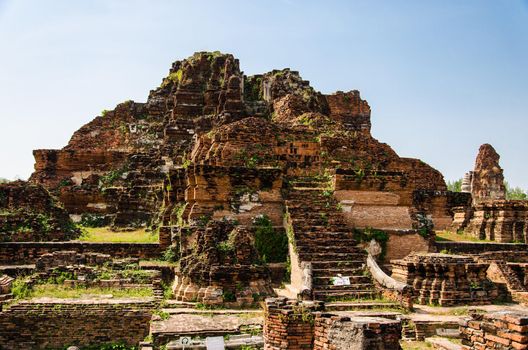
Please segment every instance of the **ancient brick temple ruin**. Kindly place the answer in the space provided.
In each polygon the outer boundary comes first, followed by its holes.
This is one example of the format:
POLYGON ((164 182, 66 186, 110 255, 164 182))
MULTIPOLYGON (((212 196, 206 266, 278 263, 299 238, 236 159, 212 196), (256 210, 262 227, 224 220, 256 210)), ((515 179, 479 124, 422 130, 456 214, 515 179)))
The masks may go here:
MULTIPOLYGON (((441 252, 433 231, 450 229, 501 242, 526 242, 528 202, 506 200, 503 175, 498 155, 490 145, 482 145, 474 171, 466 175, 462 193, 449 192, 441 173, 418 159, 400 157, 389 145, 380 142, 371 135, 371 108, 357 90, 322 95, 295 71, 287 68, 247 77, 240 69, 239 61, 230 54, 199 52, 186 59, 174 62, 160 86, 151 90, 145 103, 126 101, 98 116, 75 132, 66 146, 59 150, 34 150, 35 170, 28 182, 0 184, 0 304, 11 297, 12 276, 32 275, 25 280, 30 285, 67 276, 64 285, 133 287, 139 285, 154 290, 153 298, 137 302, 67 303, 62 314, 49 317, 54 326, 51 345, 59 347, 68 343, 58 329, 66 327, 63 318, 88 314, 88 319, 76 325, 75 342, 99 341, 96 329, 105 328, 105 321, 97 319, 99 312, 111 323, 101 339, 112 339, 108 330, 119 332, 121 317, 131 318, 131 328, 122 332, 124 342, 137 343, 148 334, 149 320, 163 322, 160 315, 151 316, 165 294, 175 305, 236 308, 265 306, 264 336, 266 349, 352 349, 346 345, 353 341, 357 349, 398 349, 402 330, 402 320, 364 316, 350 317, 327 312, 348 310, 355 301, 386 299, 399 310, 411 310, 414 303, 443 305, 490 304, 499 294, 520 302, 528 301, 527 258, 515 258, 510 246, 498 245, 492 255, 482 254, 485 248, 463 245, 450 247, 466 251, 459 254, 441 252), (81 233, 75 225, 111 227, 116 233, 141 227, 159 233, 159 243, 92 243, 75 241, 81 233), (274 298, 278 292, 296 299, 274 298), (122 271, 135 270, 134 279, 122 271), (161 257, 175 265, 159 263, 161 257)), ((37 322, 30 302, 23 302, 0 314, 0 344, 16 344, 21 336, 29 350, 35 343, 48 341, 45 327, 37 322), (15 324, 37 329, 34 333, 19 335, 15 324)), ((154 348, 176 336, 157 323, 151 333, 154 348)), ((44 314, 52 312, 48 304, 34 307, 44 314)), ((464 331, 468 338, 474 333, 472 321, 464 331)))
POLYGON ((243 75, 237 59, 228 54, 200 52, 185 60, 175 62, 159 87, 151 91, 146 103, 127 101, 102 114, 76 132, 66 147, 60 150, 35 150, 36 165, 29 182, 45 187, 60 200, 66 212, 77 222, 98 222, 118 229, 147 226, 160 231, 160 243, 164 249, 169 247, 181 262, 173 292, 180 299, 220 303, 227 294, 229 300, 250 302, 248 295, 272 295, 269 272, 264 263, 291 261, 291 290, 319 299, 372 296, 377 293, 374 284, 365 274, 367 254, 357 244, 368 239, 371 227, 391 233, 383 253, 391 258, 402 258, 413 250, 429 251, 432 227, 443 228, 451 223, 450 210, 454 202, 440 173, 420 160, 400 157, 387 145, 377 141, 370 134, 370 107, 357 90, 326 95, 318 92, 295 71, 285 69, 252 76, 243 75), (337 273, 349 276, 351 284, 339 287, 330 284, 337 273), (269 229, 266 238, 274 253, 266 252, 257 232, 262 232, 262 224, 269 229), (306 285, 308 273, 311 285, 306 285))
POLYGON ((528 242, 528 201, 522 200, 506 200, 503 171, 499 164, 500 157, 493 147, 487 143, 480 147, 474 170, 466 174, 463 179, 462 191, 471 195, 471 204, 453 207, 454 219, 450 229, 457 231, 464 231, 480 239, 486 239, 501 242, 528 242))

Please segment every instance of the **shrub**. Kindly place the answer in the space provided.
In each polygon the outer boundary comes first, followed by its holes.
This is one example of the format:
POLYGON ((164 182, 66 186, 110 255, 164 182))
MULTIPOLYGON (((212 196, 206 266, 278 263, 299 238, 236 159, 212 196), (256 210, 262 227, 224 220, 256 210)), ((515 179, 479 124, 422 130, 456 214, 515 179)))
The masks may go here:
POLYGON ((266 215, 262 215, 255 218, 253 222, 255 226, 255 247, 262 259, 266 262, 284 262, 287 260, 288 252, 288 239, 285 233, 280 231, 278 232, 273 228, 271 220, 266 215))
POLYGON ((11 288, 11 292, 15 298, 16 299, 23 299, 29 297, 31 293, 31 287, 27 284, 25 280, 21 279, 15 279, 12 284, 11 288))

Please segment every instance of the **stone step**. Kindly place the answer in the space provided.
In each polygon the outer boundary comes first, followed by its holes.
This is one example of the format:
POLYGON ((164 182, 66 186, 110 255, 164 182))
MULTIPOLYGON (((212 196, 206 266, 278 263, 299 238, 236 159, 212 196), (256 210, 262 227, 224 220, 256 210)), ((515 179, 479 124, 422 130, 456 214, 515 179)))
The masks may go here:
POLYGON ((313 291, 314 300, 323 300, 321 301, 330 300, 334 301, 337 300, 363 299, 375 299, 377 296, 377 292, 373 290, 358 290, 354 291, 350 290, 350 291, 313 291))
MULTIPOLYGON (((361 274, 357 275, 344 274, 340 274, 344 277, 348 277, 349 278, 352 285, 359 284, 371 284, 371 280, 369 276, 365 276, 361 274)), ((332 285, 333 278, 336 276, 334 275, 329 274, 325 276, 314 277, 313 280, 313 285, 316 286, 328 286, 332 285)))
POLYGON ((314 200, 327 200, 336 201, 331 191, 325 188, 315 187, 294 187, 289 190, 286 197, 287 201, 308 202, 309 199, 314 200))
POLYGON ((290 182, 290 184, 294 190, 298 188, 316 188, 324 190, 325 189, 329 187, 329 183, 327 182, 315 181, 299 180, 295 180, 290 182))
POLYGON ((301 192, 308 192, 321 193, 321 195, 324 191, 328 190, 327 184, 319 184, 319 186, 315 187, 315 183, 314 185, 310 185, 306 187, 300 186, 292 186, 290 190, 290 194, 295 194, 301 192))
POLYGON ((357 301, 345 301, 329 302, 325 304, 325 310, 329 312, 334 311, 345 311, 364 310, 377 309, 388 308, 395 309, 399 309, 402 307, 397 303, 387 302, 363 301, 359 300, 357 301))
POLYGON ((313 271, 324 270, 328 269, 355 268, 363 268, 363 266, 366 266, 366 259, 356 260, 311 260, 313 271))
POLYGON ((339 267, 323 269, 312 269, 312 274, 314 278, 318 277, 337 276, 339 273, 343 276, 356 276, 363 275, 365 269, 361 265, 358 267, 339 267))
POLYGON ((370 281, 367 283, 356 283, 348 285, 337 286, 333 285, 314 285, 312 290, 319 292, 338 292, 361 291, 374 291, 374 285, 370 281))
POLYGON ((304 222, 298 219, 294 222, 292 222, 293 231, 301 233, 306 232, 318 232, 350 232, 351 238, 354 238, 352 231, 345 223, 329 222, 319 219, 317 221, 308 219, 304 222), (317 231, 316 227, 320 227, 321 229, 317 231))
POLYGON ((338 203, 334 198, 320 194, 321 195, 316 195, 313 193, 300 193, 293 195, 289 195, 285 201, 286 207, 302 207, 311 204, 322 207, 335 207, 338 203))
POLYGON ((317 237, 309 236, 305 236, 301 234, 295 234, 294 236, 298 242, 301 242, 296 246, 328 246, 337 247, 344 246, 355 247, 363 251, 363 249, 357 246, 357 241, 353 239, 346 236, 340 239, 336 239, 336 235, 322 233, 317 237))
POLYGON ((347 227, 346 223, 341 216, 337 217, 330 215, 326 216, 317 214, 316 215, 305 217, 298 217, 296 216, 292 217, 291 222, 295 229, 296 225, 299 228, 306 228, 314 226, 330 227, 328 226, 347 227))
POLYGON ((325 213, 335 215, 337 209, 335 205, 329 205, 331 206, 323 205, 318 205, 310 203, 311 204, 302 203, 304 204, 288 205, 287 209, 289 213, 293 216, 299 214, 303 215, 317 213, 325 213))
POLYGON ((341 236, 346 239, 353 239, 355 234, 350 230, 331 230, 330 228, 323 226, 313 226, 305 230, 300 230, 294 233, 296 234, 308 238, 328 237, 332 236, 334 237, 341 236))
POLYGON ((0 302, 3 302, 8 301, 13 299, 13 294, 9 293, 10 294, 0 294, 0 302))
POLYGON ((297 243, 296 247, 301 254, 325 254, 329 253, 334 254, 341 253, 350 255, 355 254, 361 254, 363 249, 354 245, 340 245, 324 246, 315 244, 311 244, 308 242, 302 240, 302 245, 301 243, 297 243))
POLYGON ((298 251, 299 257, 301 261, 307 261, 314 262, 312 261, 333 260, 338 261, 355 260, 354 257, 355 253, 351 254, 350 253, 328 252, 311 252, 305 253, 301 251, 298 251))

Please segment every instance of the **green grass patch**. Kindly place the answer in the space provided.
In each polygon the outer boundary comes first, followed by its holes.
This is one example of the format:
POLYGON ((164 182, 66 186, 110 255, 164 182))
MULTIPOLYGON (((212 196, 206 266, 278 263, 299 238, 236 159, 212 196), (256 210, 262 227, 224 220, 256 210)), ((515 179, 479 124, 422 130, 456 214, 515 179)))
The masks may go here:
POLYGON ((139 229, 132 231, 115 232, 108 227, 97 228, 83 227, 81 236, 79 238, 80 241, 87 242, 117 243, 157 243, 159 240, 159 235, 157 231, 148 232, 144 229, 139 229))
POLYGON ((482 240, 478 238, 471 235, 465 233, 461 231, 457 232, 445 231, 437 231, 435 240, 438 241, 445 241, 468 242, 493 242, 490 240, 485 240, 487 239, 482 240))

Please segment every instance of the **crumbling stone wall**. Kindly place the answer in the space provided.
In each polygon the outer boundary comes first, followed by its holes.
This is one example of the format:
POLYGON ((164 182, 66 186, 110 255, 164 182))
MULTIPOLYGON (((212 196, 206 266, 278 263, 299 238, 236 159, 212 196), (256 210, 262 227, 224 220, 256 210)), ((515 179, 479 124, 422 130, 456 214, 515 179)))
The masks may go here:
POLYGON ((528 314, 516 312, 503 311, 489 314, 480 314, 474 313, 460 323, 460 330, 462 334, 462 342, 469 350, 514 349, 528 349, 528 314))
POLYGON ((383 263, 388 263, 393 260, 403 259, 403 258, 412 253, 425 253, 434 251, 434 242, 429 238, 423 236, 418 230, 384 230, 388 236, 388 240, 386 244, 386 250, 383 263))
POLYGON ((298 302, 284 298, 277 298, 275 299, 266 299, 265 306, 264 336, 265 342, 265 350, 274 350, 287 349, 291 350, 312 349, 314 345, 314 312, 322 310, 323 306, 322 302, 298 302))
POLYGON ((528 245, 526 244, 497 243, 491 242, 460 242, 442 241, 438 241, 434 243, 437 251, 447 251, 453 254, 476 255, 487 252, 509 251, 518 252, 522 252, 528 250, 528 245))
POLYGON ((480 239, 484 239, 507 243, 528 243, 528 201, 514 200, 496 200, 492 201, 480 202, 474 205, 469 209, 465 207, 459 207, 453 208, 455 215, 455 219, 452 226, 452 230, 463 230, 480 239))
POLYGON ((470 305, 489 304, 497 295, 496 289, 488 279, 486 273, 489 263, 476 263, 471 257, 433 253, 409 255, 409 256, 401 260, 392 260, 392 277, 413 286, 417 303, 422 304, 438 304, 442 306, 448 306, 469 304, 470 305))
POLYGON ((58 251, 74 251, 80 254, 87 252, 106 254, 116 258, 124 258, 131 257, 145 259, 152 259, 160 256, 161 253, 159 245, 155 243, 99 243, 77 242, 0 242, 0 264, 34 264, 42 255, 58 251))
POLYGON ((74 226, 67 213, 61 206, 49 193, 43 186, 32 184, 22 181, 15 181, 7 183, 0 184, 0 242, 13 241, 36 241, 69 240, 78 237, 80 233, 74 226))
POLYGON ((315 335, 313 350, 320 350, 326 349, 337 350, 397 350, 401 349, 399 342, 401 338, 402 326, 400 320, 393 320, 377 317, 356 317, 336 316, 325 314, 320 314, 315 319, 314 333, 315 335))
POLYGON ((266 299, 265 308, 264 339, 265 338, 265 350, 294 349, 309 349, 320 350, 324 349, 343 350, 397 350, 401 349, 399 342, 401 338, 401 321, 375 317, 346 317, 323 313, 325 304, 321 302, 300 302, 284 298, 266 299))
POLYGON ((95 253, 87 253, 81 254, 74 251, 58 251, 44 254, 38 258, 35 264, 37 270, 44 271, 52 269, 59 266, 78 265, 101 266, 104 264, 110 264, 112 260, 111 256, 107 254, 95 253))
POLYGON ((256 250, 252 234, 246 227, 234 225, 231 221, 214 221, 209 223, 205 227, 196 229, 193 237, 188 237, 192 242, 183 242, 182 256, 173 288, 174 295, 177 299, 185 301, 196 301, 208 304, 223 304, 252 305, 259 301, 262 297, 274 295, 271 285, 271 279, 269 271, 256 250))
POLYGON ((155 304, 151 302, 111 302, 103 304, 69 303, 52 303, 42 304, 26 302, 21 302, 0 313, 0 348, 5 349, 15 349, 26 350, 56 348, 62 348, 72 345, 80 346, 97 345, 108 343, 123 342, 131 346, 135 346, 149 334, 149 324, 155 304))

